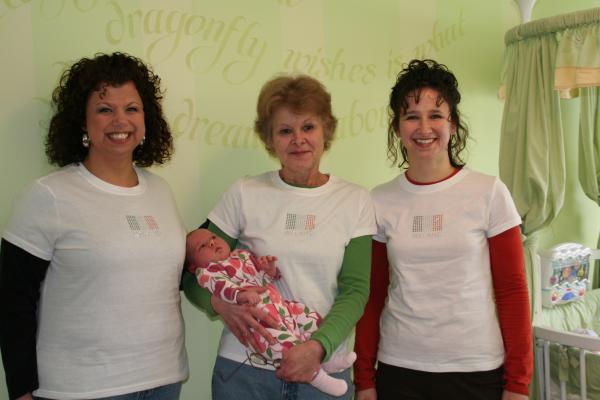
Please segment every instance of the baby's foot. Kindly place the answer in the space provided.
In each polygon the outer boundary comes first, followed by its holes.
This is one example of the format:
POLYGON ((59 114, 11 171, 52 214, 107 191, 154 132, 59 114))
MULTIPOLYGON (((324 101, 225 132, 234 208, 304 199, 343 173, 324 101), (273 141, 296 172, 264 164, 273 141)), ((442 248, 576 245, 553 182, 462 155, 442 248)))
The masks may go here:
POLYGON ((343 395, 348 391, 348 386, 345 380, 337 378, 330 376, 321 368, 315 377, 310 383, 311 385, 325 393, 338 397, 343 395))
POLYGON ((328 361, 322 364, 322 367, 326 372, 331 373, 340 372, 345 370, 351 366, 356 360, 357 356, 355 352, 350 352, 346 353, 337 353, 333 355, 328 361))

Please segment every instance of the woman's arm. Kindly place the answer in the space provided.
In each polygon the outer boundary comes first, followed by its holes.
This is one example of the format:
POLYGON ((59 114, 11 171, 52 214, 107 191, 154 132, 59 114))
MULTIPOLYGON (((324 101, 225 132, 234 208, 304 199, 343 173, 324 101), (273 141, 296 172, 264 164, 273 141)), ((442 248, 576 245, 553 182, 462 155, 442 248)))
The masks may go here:
POLYGON ((370 293, 368 302, 365 308, 365 312, 359 321, 356 328, 355 352, 357 353, 357 360, 354 365, 354 379, 357 392, 368 389, 375 388, 376 361, 380 334, 380 327, 379 323, 381 314, 387 297, 389 282, 389 265, 385 243, 372 240, 372 252, 370 293))
POLYGON ((0 346, 9 396, 11 400, 27 394, 38 388, 36 345, 37 321, 36 317, 38 300, 40 295, 40 285, 44 278, 50 262, 37 257, 2 238, 0 253, 0 346))
POLYGON ((319 329, 312 335, 312 339, 321 343, 325 352, 325 361, 350 333, 363 313, 369 294, 369 284, 371 257, 371 235, 352 238, 346 247, 340 272, 337 279, 338 287, 338 293, 332 306, 319 329))
POLYGON ((516 226, 488 239, 489 245, 491 268, 498 315, 505 351, 504 373, 505 387, 505 392, 512 392, 527 396, 533 368, 532 337, 529 300, 524 265, 524 259, 519 227, 516 226))
POLYGON ((363 236, 357 238, 353 238, 346 247, 340 272, 337 279, 338 287, 338 293, 329 312, 325 317, 320 327, 307 342, 294 346, 285 353, 277 374, 279 378, 290 381, 303 382, 311 381, 323 360, 326 360, 348 335, 361 315, 368 297, 369 287, 369 269, 371 254, 371 236, 363 236))

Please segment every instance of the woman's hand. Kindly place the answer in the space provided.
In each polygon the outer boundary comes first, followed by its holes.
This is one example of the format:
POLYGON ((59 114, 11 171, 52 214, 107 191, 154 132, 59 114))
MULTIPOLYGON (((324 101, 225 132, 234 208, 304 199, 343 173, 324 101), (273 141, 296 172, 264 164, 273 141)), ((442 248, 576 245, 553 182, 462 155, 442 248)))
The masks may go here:
POLYGON ((504 389, 502 397, 502 400, 527 400, 530 398, 526 395, 525 395, 505 390, 504 389))
POLYGON ((314 340, 310 340, 292 347, 283 354, 280 367, 276 373, 279 378, 287 381, 296 382, 308 382, 312 381, 321 367, 321 362, 324 355, 324 350, 320 343, 314 340))
POLYGON ((375 387, 362 390, 358 391, 355 392, 355 400, 377 400, 377 395, 375 387))
POLYGON ((277 328, 277 321, 265 312, 254 306, 233 304, 227 302, 214 295, 211 298, 211 304, 213 308, 221 317, 228 328, 245 347, 250 346, 255 349, 260 348, 255 338, 252 334, 251 329, 266 339, 269 343, 273 344, 277 342, 273 337, 260 322, 261 321, 273 328, 277 328))

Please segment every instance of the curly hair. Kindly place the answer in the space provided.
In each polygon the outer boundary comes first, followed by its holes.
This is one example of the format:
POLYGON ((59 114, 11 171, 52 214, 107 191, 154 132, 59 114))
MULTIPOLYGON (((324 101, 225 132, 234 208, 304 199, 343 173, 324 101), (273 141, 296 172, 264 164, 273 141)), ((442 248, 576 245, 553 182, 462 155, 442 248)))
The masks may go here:
POLYGON ((118 87, 128 82, 133 82, 143 103, 145 128, 145 143, 137 147, 133 154, 133 160, 138 166, 147 167, 154 163, 162 164, 170 159, 173 152, 173 140, 168 124, 164 118, 161 103, 163 97, 160 87, 160 78, 140 59, 125 53, 116 52, 111 54, 98 53, 92 58, 81 58, 64 71, 57 86, 52 93, 52 104, 55 110, 51 120, 45 146, 49 163, 61 166, 76 162, 82 162, 88 154, 88 149, 81 144, 86 122, 86 105, 91 94, 105 85, 118 87))
POLYGON ((414 58, 398 75, 396 82, 391 91, 389 103, 389 115, 387 149, 388 158, 394 166, 398 163, 398 167, 403 167, 408 161, 406 148, 401 143, 397 133, 399 125, 400 116, 408 109, 408 97, 414 95, 418 103, 421 90, 425 88, 431 88, 438 92, 440 96, 438 102, 446 101, 450 110, 450 120, 456 127, 456 134, 452 134, 448 147, 448 155, 452 166, 456 168, 466 165, 460 155, 465 148, 469 134, 467 125, 461 120, 458 105, 461 99, 458 89, 458 83, 454 74, 444 65, 430 59, 419 60, 414 58))
POLYGON ((329 150, 337 124, 337 118, 332 114, 331 97, 321 82, 307 75, 298 75, 296 76, 280 76, 266 82, 260 92, 257 103, 257 115, 254 127, 269 154, 275 156, 272 146, 272 117, 280 107, 288 107, 294 112, 312 112, 321 119, 324 129, 324 150, 329 150))

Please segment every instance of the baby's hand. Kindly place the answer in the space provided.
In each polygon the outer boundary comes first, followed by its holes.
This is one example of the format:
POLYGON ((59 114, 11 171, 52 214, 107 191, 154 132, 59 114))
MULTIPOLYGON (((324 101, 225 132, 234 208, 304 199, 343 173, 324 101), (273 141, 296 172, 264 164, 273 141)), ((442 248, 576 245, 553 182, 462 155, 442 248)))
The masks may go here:
POLYGON ((261 300, 260 296, 256 291, 240 290, 237 295, 236 300, 238 304, 243 304, 254 305, 258 304, 261 300))
POLYGON ((258 258, 259 266, 260 270, 262 270, 273 279, 279 279, 279 272, 275 264, 277 257, 267 255, 269 256, 262 256, 258 258))

